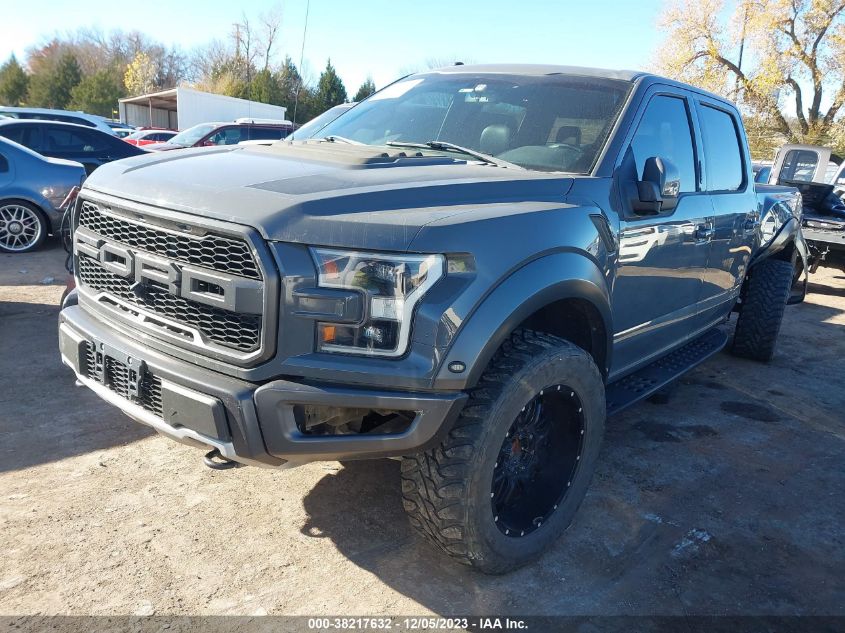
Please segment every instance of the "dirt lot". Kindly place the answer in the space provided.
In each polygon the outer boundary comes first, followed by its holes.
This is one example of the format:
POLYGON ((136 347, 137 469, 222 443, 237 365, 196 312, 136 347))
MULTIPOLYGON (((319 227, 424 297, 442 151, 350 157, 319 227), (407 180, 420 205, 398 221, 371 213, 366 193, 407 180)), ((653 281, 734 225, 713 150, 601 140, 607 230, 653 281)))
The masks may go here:
POLYGON ((0 255, 0 535, 0 614, 481 614, 845 614, 845 503, 845 274, 827 269, 817 273, 807 303, 788 309, 777 357, 768 367, 721 354, 686 377, 668 405, 641 404, 610 420, 597 475, 572 528, 537 564, 504 577, 486 577, 454 565, 412 534, 401 510, 397 461, 322 463, 282 472, 251 468, 216 473, 202 465, 200 451, 163 439, 76 386, 70 372, 60 365, 56 341, 57 302, 62 292, 63 252, 53 244, 47 251, 21 256, 0 255))

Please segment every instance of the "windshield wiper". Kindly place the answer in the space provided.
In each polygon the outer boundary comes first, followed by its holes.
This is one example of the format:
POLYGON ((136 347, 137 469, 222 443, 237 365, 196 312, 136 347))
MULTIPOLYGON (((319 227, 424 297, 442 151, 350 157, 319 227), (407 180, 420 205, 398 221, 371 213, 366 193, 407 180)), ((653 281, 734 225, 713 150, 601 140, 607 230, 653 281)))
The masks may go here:
POLYGON ((345 137, 332 135, 321 138, 320 140, 329 142, 333 142, 349 144, 356 145, 363 145, 363 143, 345 137))
POLYGON ((392 147, 403 147, 423 149, 430 149, 442 151, 449 151, 463 154, 469 156, 486 163, 505 168, 513 168, 522 169, 521 167, 513 163, 497 158, 485 153, 444 141, 430 141, 425 143, 421 143, 397 141, 390 141, 385 144, 392 147))

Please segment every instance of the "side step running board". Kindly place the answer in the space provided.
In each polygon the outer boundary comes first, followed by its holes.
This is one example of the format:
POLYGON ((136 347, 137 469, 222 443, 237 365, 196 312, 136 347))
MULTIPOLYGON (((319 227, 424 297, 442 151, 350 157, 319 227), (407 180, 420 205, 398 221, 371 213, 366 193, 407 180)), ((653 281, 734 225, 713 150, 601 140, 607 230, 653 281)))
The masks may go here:
POLYGON ((646 398, 724 348, 729 337, 722 329, 713 329, 680 348, 614 383, 606 387, 606 398, 608 415, 612 415, 637 402, 646 398))

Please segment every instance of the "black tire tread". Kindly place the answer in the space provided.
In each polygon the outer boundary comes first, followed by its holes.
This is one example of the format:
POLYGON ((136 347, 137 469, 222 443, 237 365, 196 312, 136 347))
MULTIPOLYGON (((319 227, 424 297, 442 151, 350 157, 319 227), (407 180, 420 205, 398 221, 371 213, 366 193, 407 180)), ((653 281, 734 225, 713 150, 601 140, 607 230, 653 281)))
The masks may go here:
POLYGON ((760 361, 772 360, 778 335, 793 279, 794 267, 790 261, 770 259, 760 263, 751 270, 734 334, 731 350, 734 355, 760 361))
MULTIPOLYGON (((498 397, 511 377, 541 354, 551 351, 563 359, 568 356, 582 358, 588 353, 570 342, 552 335, 525 329, 516 330, 495 354, 475 388, 470 391, 468 401, 449 433, 440 445, 426 452, 403 457, 401 471, 403 505, 411 524, 416 531, 457 561, 472 566, 476 564, 472 553, 479 550, 478 544, 470 542, 471 537, 463 524, 466 501, 466 484, 471 476, 471 458, 483 436, 485 423, 498 397)), ((488 564, 482 571, 495 572, 488 564)))

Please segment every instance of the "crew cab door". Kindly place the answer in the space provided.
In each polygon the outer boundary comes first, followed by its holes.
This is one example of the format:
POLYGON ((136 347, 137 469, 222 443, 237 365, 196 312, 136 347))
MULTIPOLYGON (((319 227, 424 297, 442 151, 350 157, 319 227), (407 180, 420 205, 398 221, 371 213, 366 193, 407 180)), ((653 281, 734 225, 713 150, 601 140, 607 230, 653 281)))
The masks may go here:
POLYGON ((741 289, 760 222, 757 197, 751 171, 751 162, 742 125, 736 111, 713 99, 697 95, 695 100, 703 151, 703 181, 714 211, 707 268, 704 276, 697 327, 705 329, 713 326, 731 312, 741 289))
POLYGON ((684 342, 692 334, 701 296, 709 249, 709 233, 712 229, 712 207, 708 196, 701 188, 697 141, 698 135, 689 94, 679 89, 663 92, 656 86, 645 96, 615 172, 620 182, 622 217, 620 222, 618 267, 612 290, 614 321, 614 363, 610 379, 632 371, 684 342), (651 157, 659 157, 674 164, 680 175, 680 188, 676 208, 651 215, 635 212, 623 183, 642 179, 645 160, 651 157))

